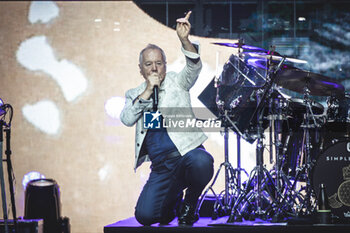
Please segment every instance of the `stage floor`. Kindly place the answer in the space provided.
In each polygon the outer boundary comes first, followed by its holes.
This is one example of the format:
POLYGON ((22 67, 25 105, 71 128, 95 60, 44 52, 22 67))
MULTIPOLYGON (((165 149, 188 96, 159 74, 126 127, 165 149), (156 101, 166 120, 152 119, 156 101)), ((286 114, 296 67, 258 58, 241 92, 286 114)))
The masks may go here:
POLYGON ((177 224, 177 219, 175 219, 168 225, 163 225, 155 224, 151 226, 143 226, 138 223, 134 217, 119 221, 104 227, 104 233, 124 233, 128 232, 132 233, 159 232, 157 233, 166 232, 187 232, 210 233, 228 232, 245 233, 302 233, 306 232, 329 233, 350 233, 350 224, 299 224, 295 225, 284 223, 270 223, 262 220, 248 221, 244 221, 240 223, 227 223, 228 216, 213 220, 209 217, 202 217, 191 227, 179 227, 177 224))

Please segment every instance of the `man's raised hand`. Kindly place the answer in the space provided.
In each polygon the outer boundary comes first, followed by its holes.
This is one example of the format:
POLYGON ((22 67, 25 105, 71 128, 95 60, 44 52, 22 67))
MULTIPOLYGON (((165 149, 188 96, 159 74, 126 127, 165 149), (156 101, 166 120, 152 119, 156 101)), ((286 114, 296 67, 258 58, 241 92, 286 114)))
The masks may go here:
POLYGON ((176 20, 177 23, 176 28, 177 34, 179 38, 181 41, 182 42, 188 41, 188 37, 191 29, 191 25, 189 22, 189 18, 192 12, 190 11, 189 11, 184 18, 180 18, 176 20))

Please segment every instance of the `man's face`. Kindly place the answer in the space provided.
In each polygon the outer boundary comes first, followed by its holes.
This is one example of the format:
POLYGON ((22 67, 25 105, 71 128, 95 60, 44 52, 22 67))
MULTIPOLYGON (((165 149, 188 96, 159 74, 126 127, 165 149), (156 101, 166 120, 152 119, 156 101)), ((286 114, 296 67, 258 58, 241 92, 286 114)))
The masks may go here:
POLYGON ((139 64, 140 72, 146 80, 151 74, 157 74, 159 77, 161 82, 164 80, 166 72, 166 62, 164 61, 160 50, 156 49, 148 49, 144 51, 142 56, 143 56, 142 64, 139 64))

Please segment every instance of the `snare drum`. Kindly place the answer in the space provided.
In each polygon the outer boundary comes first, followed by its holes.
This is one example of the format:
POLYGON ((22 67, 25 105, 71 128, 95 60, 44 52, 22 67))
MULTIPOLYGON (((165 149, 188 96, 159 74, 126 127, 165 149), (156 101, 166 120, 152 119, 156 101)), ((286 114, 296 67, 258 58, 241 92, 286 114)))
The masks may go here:
POLYGON ((350 152, 350 141, 342 141, 328 147, 320 156, 315 164, 313 168, 312 177, 312 186, 316 194, 320 193, 319 192, 319 187, 321 183, 325 184, 331 210, 334 215, 338 216, 341 220, 350 221, 350 152))

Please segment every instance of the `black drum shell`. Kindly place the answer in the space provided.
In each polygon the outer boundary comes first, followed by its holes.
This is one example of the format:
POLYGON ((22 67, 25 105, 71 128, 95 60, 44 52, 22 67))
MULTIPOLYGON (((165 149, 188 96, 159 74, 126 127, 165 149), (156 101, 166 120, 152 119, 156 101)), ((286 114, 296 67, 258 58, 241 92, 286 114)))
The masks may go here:
POLYGON ((349 94, 345 94, 345 96, 341 98, 332 96, 327 98, 327 121, 330 122, 350 122, 350 115, 349 117, 350 111, 350 94, 348 93, 349 94))
MULTIPOLYGON (((329 146, 324 151, 318 158, 312 170, 312 175, 311 184, 316 194, 319 193, 319 187, 321 183, 325 184, 326 188, 326 192, 331 204, 331 210, 333 214, 339 217, 341 221, 348 222, 350 221, 350 215, 346 213, 350 213, 350 205, 348 206, 344 205, 340 200, 338 196, 339 187, 345 182, 349 182, 348 175, 344 175, 344 169, 350 168, 350 141, 344 140, 329 146), (342 207, 335 208, 336 206, 335 204, 342 207), (336 199, 333 195, 337 195, 336 199)), ((350 192, 346 194, 350 198, 350 192)))

